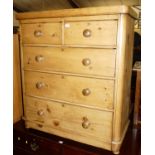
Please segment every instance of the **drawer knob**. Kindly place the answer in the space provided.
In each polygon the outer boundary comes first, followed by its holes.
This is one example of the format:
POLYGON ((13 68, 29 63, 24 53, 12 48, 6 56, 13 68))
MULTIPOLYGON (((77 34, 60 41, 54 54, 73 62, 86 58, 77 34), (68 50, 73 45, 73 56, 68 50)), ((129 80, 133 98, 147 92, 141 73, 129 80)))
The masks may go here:
POLYGON ((35 143, 32 143, 30 146, 32 151, 37 151, 39 149, 39 145, 35 143))
POLYGON ((89 88, 84 89, 82 90, 82 94, 85 96, 87 96, 91 94, 91 92, 89 88))
POLYGON ((90 37, 91 35, 91 30, 89 29, 85 29, 83 32, 83 36, 86 37, 90 37))
POLYGON ((38 63, 39 62, 43 61, 44 57, 41 55, 39 55, 35 57, 35 59, 38 63))
POLYGON ((91 64, 91 60, 88 58, 86 58, 82 60, 82 64, 85 66, 87 66, 91 64))
POLYGON ((35 32, 34 30, 34 35, 35 37, 39 37, 43 35, 42 31, 38 30, 36 30, 35 32))
POLYGON ((42 110, 40 110, 36 113, 40 116, 43 116, 44 115, 44 111, 42 110))
POLYGON ((89 118, 84 117, 83 119, 82 126, 84 129, 88 129, 90 125, 90 123, 88 119, 89 118))
POLYGON ((37 82, 36 84, 36 88, 39 89, 43 88, 45 84, 42 82, 37 82))

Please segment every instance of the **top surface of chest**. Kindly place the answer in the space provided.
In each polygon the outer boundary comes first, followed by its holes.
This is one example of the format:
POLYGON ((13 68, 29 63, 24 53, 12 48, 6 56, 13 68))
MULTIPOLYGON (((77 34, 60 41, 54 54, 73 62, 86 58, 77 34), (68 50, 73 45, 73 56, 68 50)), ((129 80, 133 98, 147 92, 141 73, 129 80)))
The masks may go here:
POLYGON ((136 18, 137 18, 137 14, 136 13, 131 7, 123 5, 119 5, 117 6, 113 6, 95 7, 84 8, 72 9, 54 10, 38 12, 22 13, 17 14, 17 19, 21 20, 24 19, 44 18, 62 17, 66 17, 83 16, 99 15, 103 15, 120 14, 128 14, 133 17, 136 18))

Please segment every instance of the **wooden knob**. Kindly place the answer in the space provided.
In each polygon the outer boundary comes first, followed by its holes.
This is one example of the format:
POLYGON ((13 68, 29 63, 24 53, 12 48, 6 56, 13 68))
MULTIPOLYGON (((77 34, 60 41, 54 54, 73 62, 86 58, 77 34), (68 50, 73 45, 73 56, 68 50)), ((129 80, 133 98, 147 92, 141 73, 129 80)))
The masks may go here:
POLYGON ((86 37, 90 37, 91 35, 91 30, 89 29, 85 29, 83 32, 83 36, 86 37))
POLYGON ((38 62, 40 62, 44 60, 44 57, 41 55, 39 55, 35 57, 35 60, 38 62))
POLYGON ((39 89, 43 88, 45 84, 42 82, 37 82, 36 84, 36 88, 39 89))
POLYGON ((88 119, 89 118, 84 117, 83 119, 82 126, 84 129, 88 129, 90 125, 90 123, 88 119))
POLYGON ((36 30, 35 32, 34 30, 34 35, 35 37, 39 37, 43 35, 42 31, 40 30, 36 30))
POLYGON ((41 109, 42 110, 38 110, 37 113, 39 116, 43 116, 44 115, 44 111, 41 109))
POLYGON ((89 88, 84 89, 82 90, 82 94, 85 96, 87 96, 91 94, 91 92, 89 88))
POLYGON ((87 66, 91 64, 91 60, 88 58, 86 58, 82 60, 82 64, 85 66, 87 66))

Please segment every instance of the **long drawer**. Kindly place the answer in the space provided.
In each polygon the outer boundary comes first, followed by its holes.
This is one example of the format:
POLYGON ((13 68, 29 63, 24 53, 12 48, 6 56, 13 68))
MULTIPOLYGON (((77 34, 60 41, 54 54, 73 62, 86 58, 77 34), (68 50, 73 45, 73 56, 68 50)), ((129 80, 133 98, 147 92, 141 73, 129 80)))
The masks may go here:
POLYGON ((64 44, 75 45, 102 45, 111 46, 111 45, 115 46, 117 41, 117 20, 104 20, 102 21, 82 21, 68 22, 66 21, 64 25, 64 44))
POLYGON ((27 47, 23 47, 23 52, 24 68, 27 69, 41 70, 54 71, 68 72, 82 74, 98 76, 98 75, 105 76, 114 76, 115 72, 115 58, 116 50, 110 49, 100 49, 80 48, 63 48, 41 47, 29 47, 25 46, 27 47))
POLYGON ((112 134, 112 112, 106 112, 98 110, 84 108, 77 106, 62 103, 43 100, 38 99, 30 97, 25 97, 25 115, 26 119, 28 122, 28 127, 36 128, 40 130, 44 130, 47 132, 71 139, 89 144, 95 144, 98 146, 103 147, 104 143, 111 143, 112 134))
POLYGON ((35 96, 44 97, 52 99, 61 100, 82 105, 91 106, 99 108, 105 108, 112 109, 113 107, 113 95, 114 81, 110 80, 97 79, 80 77, 72 76, 57 74, 41 73, 37 72, 25 71, 25 78, 24 76, 25 82, 25 93, 28 95, 35 96))
POLYGON ((22 24, 21 27, 22 39, 22 43, 27 44, 61 44, 62 40, 62 34, 61 29, 62 26, 60 22, 55 22, 51 23, 42 23, 26 24, 22 24))

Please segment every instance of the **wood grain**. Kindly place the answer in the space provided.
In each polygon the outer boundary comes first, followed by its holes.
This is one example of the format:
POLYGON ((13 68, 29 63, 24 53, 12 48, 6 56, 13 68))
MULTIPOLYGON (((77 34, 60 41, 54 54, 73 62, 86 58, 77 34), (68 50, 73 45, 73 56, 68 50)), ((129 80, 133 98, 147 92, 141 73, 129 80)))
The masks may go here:
POLYGON ((30 19, 26 19, 20 20, 21 25, 22 24, 35 23, 47 23, 56 22, 71 21, 93 21, 91 20, 95 21, 110 20, 117 20, 119 17, 119 15, 115 14, 111 15, 101 15, 95 16, 97 15, 89 16, 91 15, 87 16, 79 16, 75 17, 71 16, 73 17, 56 18, 57 17, 53 18, 40 18, 30 19))
POLYGON ((61 44, 61 23, 56 22, 54 23, 43 23, 27 24, 22 24, 21 27, 22 39, 22 43, 31 43, 36 44, 36 43, 38 44, 40 43, 49 44, 47 43, 52 44, 61 44), (35 36, 35 34, 34 33, 38 31, 42 33, 41 36, 35 36))
POLYGON ((134 25, 133 21, 134 21, 130 16, 126 15, 121 15, 120 17, 118 41, 118 48, 117 53, 116 72, 116 76, 115 95, 115 107, 114 116, 113 137, 113 141, 114 143, 112 147, 112 150, 117 153, 119 150, 122 143, 122 137, 128 123, 129 109, 130 99, 130 95, 131 75, 132 64, 133 46, 133 35, 134 31, 133 26, 134 25))
POLYGON ((92 109, 82 108, 70 105, 60 103, 56 102, 50 102, 42 100, 38 100, 34 98, 26 97, 25 106, 25 115, 27 122, 29 126, 33 125, 37 126, 37 124, 41 124, 40 130, 47 128, 49 132, 58 135, 76 140, 78 139, 82 142, 84 142, 88 144, 99 145, 100 145, 101 148, 105 143, 111 143, 111 137, 112 113, 110 112, 97 111, 92 109), (82 128, 83 118, 87 118, 91 125, 87 128, 82 128), (39 116, 37 112, 41 110, 45 113, 41 116, 39 116), (33 123, 29 123, 29 121, 31 122, 33 123))
POLYGON ((49 11, 35 12, 22 13, 18 13, 16 17, 20 20, 23 19, 27 19, 42 18, 46 18, 61 17, 76 16, 80 16, 97 15, 103 15, 120 14, 128 14, 135 18, 137 18, 137 15, 135 11, 130 7, 124 5, 120 5, 118 6, 112 6, 96 7, 84 8, 72 9, 54 10, 49 11))
MULTIPOLYGON (((129 7, 123 6, 88 8, 68 10, 62 10, 19 14, 18 16, 21 20, 21 27, 25 26, 25 33, 22 28, 21 37, 26 39, 21 41, 22 57, 21 56, 22 63, 23 83, 24 109, 26 114, 25 120, 27 128, 32 128, 46 132, 52 133, 72 139, 81 142, 110 150, 117 154, 119 151, 127 130, 129 122, 128 120, 130 95, 130 87, 132 60, 133 32, 134 19, 132 17, 133 13, 129 7), (97 130, 93 130, 86 133, 78 125, 74 122, 80 122, 84 112, 92 121, 96 122, 97 130), (34 39, 34 30, 42 24, 44 35, 34 39), (54 42, 49 35, 52 32, 58 32, 59 37, 55 37, 54 42), (104 127, 97 124, 101 124, 107 121, 107 126, 104 127), (61 130, 61 123, 66 127, 65 130, 61 130), (101 132, 108 128, 111 133, 101 132), (38 118, 38 114, 42 116, 42 112, 46 115, 38 118), (54 119, 52 113, 48 115, 53 108, 54 119), (111 142, 106 138, 110 135, 111 142), (88 59, 89 61, 84 62, 83 59, 88 59), (54 24, 53 30, 50 26, 54 24), (64 118, 65 124, 62 123, 64 118), (54 121, 51 125, 51 120, 54 121), (93 138, 88 138, 89 136, 93 138)), ((84 117, 85 121, 82 127, 90 126, 90 122, 88 121, 88 117, 84 117)))
POLYGON ((117 21, 115 20, 113 21, 97 21, 79 22, 67 22, 66 20, 64 27, 65 25, 64 36, 64 44, 71 45, 77 45, 75 44, 82 45, 116 45, 117 33, 117 21), (85 30, 89 30, 91 34, 91 36, 89 37, 85 37, 83 33, 84 33, 85 30))
POLYGON ((45 73, 33 72, 25 71, 25 92, 27 95, 31 95, 44 97, 53 99, 57 99, 71 102, 72 103, 76 102, 75 103, 102 108, 112 109, 113 107, 113 92, 114 82, 111 80, 103 80, 97 79, 95 80, 90 78, 86 78, 71 76, 67 76, 59 74, 49 74, 45 73), (85 89, 89 89, 90 91, 90 95, 86 96, 83 95, 83 90, 85 89), (41 83, 40 82, 44 85, 41 89, 37 89, 36 86, 37 82, 41 83))
POLYGON ((23 113, 22 110, 22 100, 21 83, 20 66, 20 60, 19 56, 20 58, 19 51, 19 38, 18 34, 14 34, 13 37, 13 122, 15 123, 21 119, 23 113))
POLYGON ((24 63, 24 69, 38 70, 47 71, 54 71, 72 73, 83 74, 97 76, 109 76, 114 77, 115 73, 115 60, 116 50, 110 49, 101 49, 81 48, 67 48, 37 47, 31 47, 25 46, 27 47, 23 47, 24 63), (91 63, 87 65, 86 65, 82 63, 86 62, 87 61, 91 63), (38 61, 36 61, 40 58, 42 60, 38 61), (38 58, 37 60, 35 59, 38 58))

